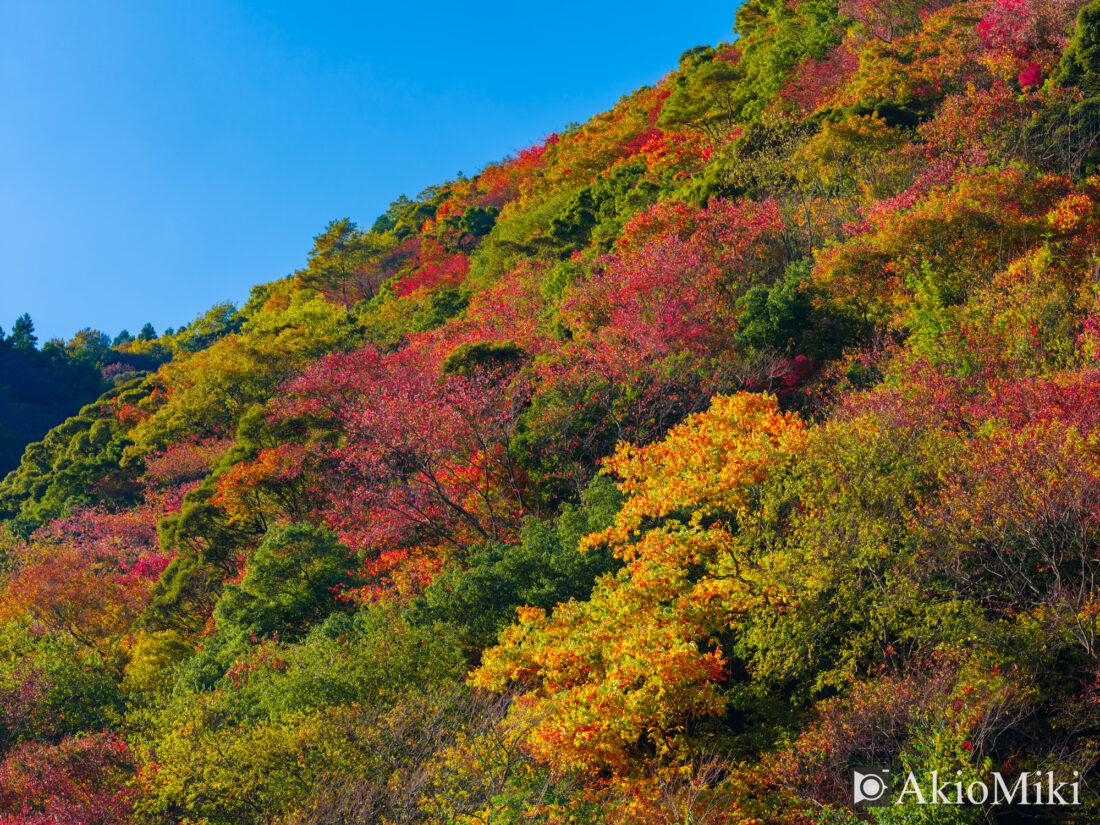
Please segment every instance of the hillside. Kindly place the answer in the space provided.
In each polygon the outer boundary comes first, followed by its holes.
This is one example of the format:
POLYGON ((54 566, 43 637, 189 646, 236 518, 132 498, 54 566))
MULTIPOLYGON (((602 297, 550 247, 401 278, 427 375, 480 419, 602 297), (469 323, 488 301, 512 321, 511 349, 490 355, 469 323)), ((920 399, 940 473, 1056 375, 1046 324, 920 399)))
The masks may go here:
POLYGON ((10 338, 0 329, 0 477, 17 466, 26 445, 43 437, 50 429, 63 421, 84 403, 94 400, 103 389, 98 354, 86 345, 91 342, 78 335, 67 348, 60 342, 49 342, 39 351, 32 320, 25 315, 16 320, 10 338))
MULTIPOLYGON (((91 397, 67 399, 70 416, 28 446, 0 489, 0 825, 336 825, 340 823, 940 823, 1095 822, 1100 816, 1100 61, 1100 0, 747 0, 738 10, 733 42, 690 49, 660 82, 479 172, 397 200, 370 224, 339 217, 321 229, 294 276, 256 286, 244 307, 220 305, 180 330, 108 340, 90 330, 61 349, 86 366, 91 397), (853 799, 853 772, 889 768, 899 805, 867 807, 853 799), (963 798, 1024 773, 1028 807, 963 798)), ((0 378, 0 416, 8 402, 39 378, 0 378)), ((19 363, 46 363, 31 343, 19 363)))

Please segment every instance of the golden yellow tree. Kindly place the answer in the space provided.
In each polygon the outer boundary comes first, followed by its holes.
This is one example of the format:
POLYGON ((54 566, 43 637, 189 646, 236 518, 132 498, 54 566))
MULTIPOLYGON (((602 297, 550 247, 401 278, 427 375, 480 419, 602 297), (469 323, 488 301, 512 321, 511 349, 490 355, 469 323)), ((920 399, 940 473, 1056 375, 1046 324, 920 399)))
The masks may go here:
POLYGON ((740 527, 753 518, 757 489, 772 474, 783 469, 804 443, 804 428, 797 416, 780 412, 774 397, 744 393, 715 399, 708 411, 689 417, 661 442, 644 447, 621 445, 604 470, 618 474, 627 500, 611 528, 584 539, 589 547, 606 541, 626 564, 618 574, 600 579, 589 601, 560 604, 550 616, 536 608, 521 609, 518 622, 503 634, 500 646, 489 650, 471 680, 475 686, 499 690, 518 683, 527 689, 511 708, 509 723, 524 728, 533 751, 559 766, 572 769, 625 768, 639 749, 666 750, 682 735, 686 719, 718 713, 725 706, 717 685, 726 671, 723 652, 712 636, 752 607, 782 598, 758 577, 736 541, 740 527))

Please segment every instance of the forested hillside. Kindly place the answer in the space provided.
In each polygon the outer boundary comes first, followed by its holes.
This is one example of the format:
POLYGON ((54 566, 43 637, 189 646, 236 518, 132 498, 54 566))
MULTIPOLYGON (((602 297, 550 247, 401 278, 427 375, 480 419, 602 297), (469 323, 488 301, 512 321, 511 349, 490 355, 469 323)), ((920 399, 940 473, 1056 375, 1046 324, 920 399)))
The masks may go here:
POLYGON ((105 382, 122 372, 133 372, 136 367, 148 369, 157 365, 156 359, 137 358, 113 348, 107 335, 88 328, 80 331, 69 341, 49 340, 40 349, 33 322, 29 315, 23 314, 15 320, 10 335, 0 329, 0 476, 16 467, 27 444, 41 438, 54 426, 61 423, 85 403, 92 401, 103 391, 105 382))
POLYGON ((30 447, 0 486, 0 817, 1 825, 334 825, 346 823, 741 823, 1094 822, 1100 819, 1100 99, 1100 0, 746 0, 729 43, 692 48, 660 82, 479 172, 397 200, 372 223, 338 218, 322 228, 294 276, 255 287, 244 307, 218 306, 179 331, 95 341, 93 400, 30 447), (867 765, 970 783, 1031 770, 1079 783, 1079 805, 852 806, 852 771, 867 765))

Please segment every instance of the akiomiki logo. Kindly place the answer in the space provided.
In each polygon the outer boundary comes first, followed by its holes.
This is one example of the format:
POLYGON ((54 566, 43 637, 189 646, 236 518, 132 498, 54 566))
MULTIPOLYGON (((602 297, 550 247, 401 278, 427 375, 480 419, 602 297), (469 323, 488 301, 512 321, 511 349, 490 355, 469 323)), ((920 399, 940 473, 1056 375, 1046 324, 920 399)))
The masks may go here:
POLYGON ((1079 772, 1074 771, 1071 779, 1060 780, 1053 771, 1036 771, 1010 775, 994 772, 982 779, 964 779, 960 770, 952 776, 943 776, 935 769, 924 780, 915 773, 895 774, 885 767, 857 768, 852 774, 852 804, 861 807, 897 805, 974 805, 1068 806, 1081 804, 1079 772))

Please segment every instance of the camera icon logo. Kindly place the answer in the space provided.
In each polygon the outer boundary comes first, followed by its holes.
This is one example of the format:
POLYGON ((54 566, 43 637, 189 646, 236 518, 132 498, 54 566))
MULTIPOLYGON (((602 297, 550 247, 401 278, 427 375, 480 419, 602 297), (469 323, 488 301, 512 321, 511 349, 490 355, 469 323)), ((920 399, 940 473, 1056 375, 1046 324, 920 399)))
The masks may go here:
POLYGON ((890 784, 889 769, 868 768, 868 769, 853 771, 853 804, 869 807, 888 805, 890 800, 890 784))

